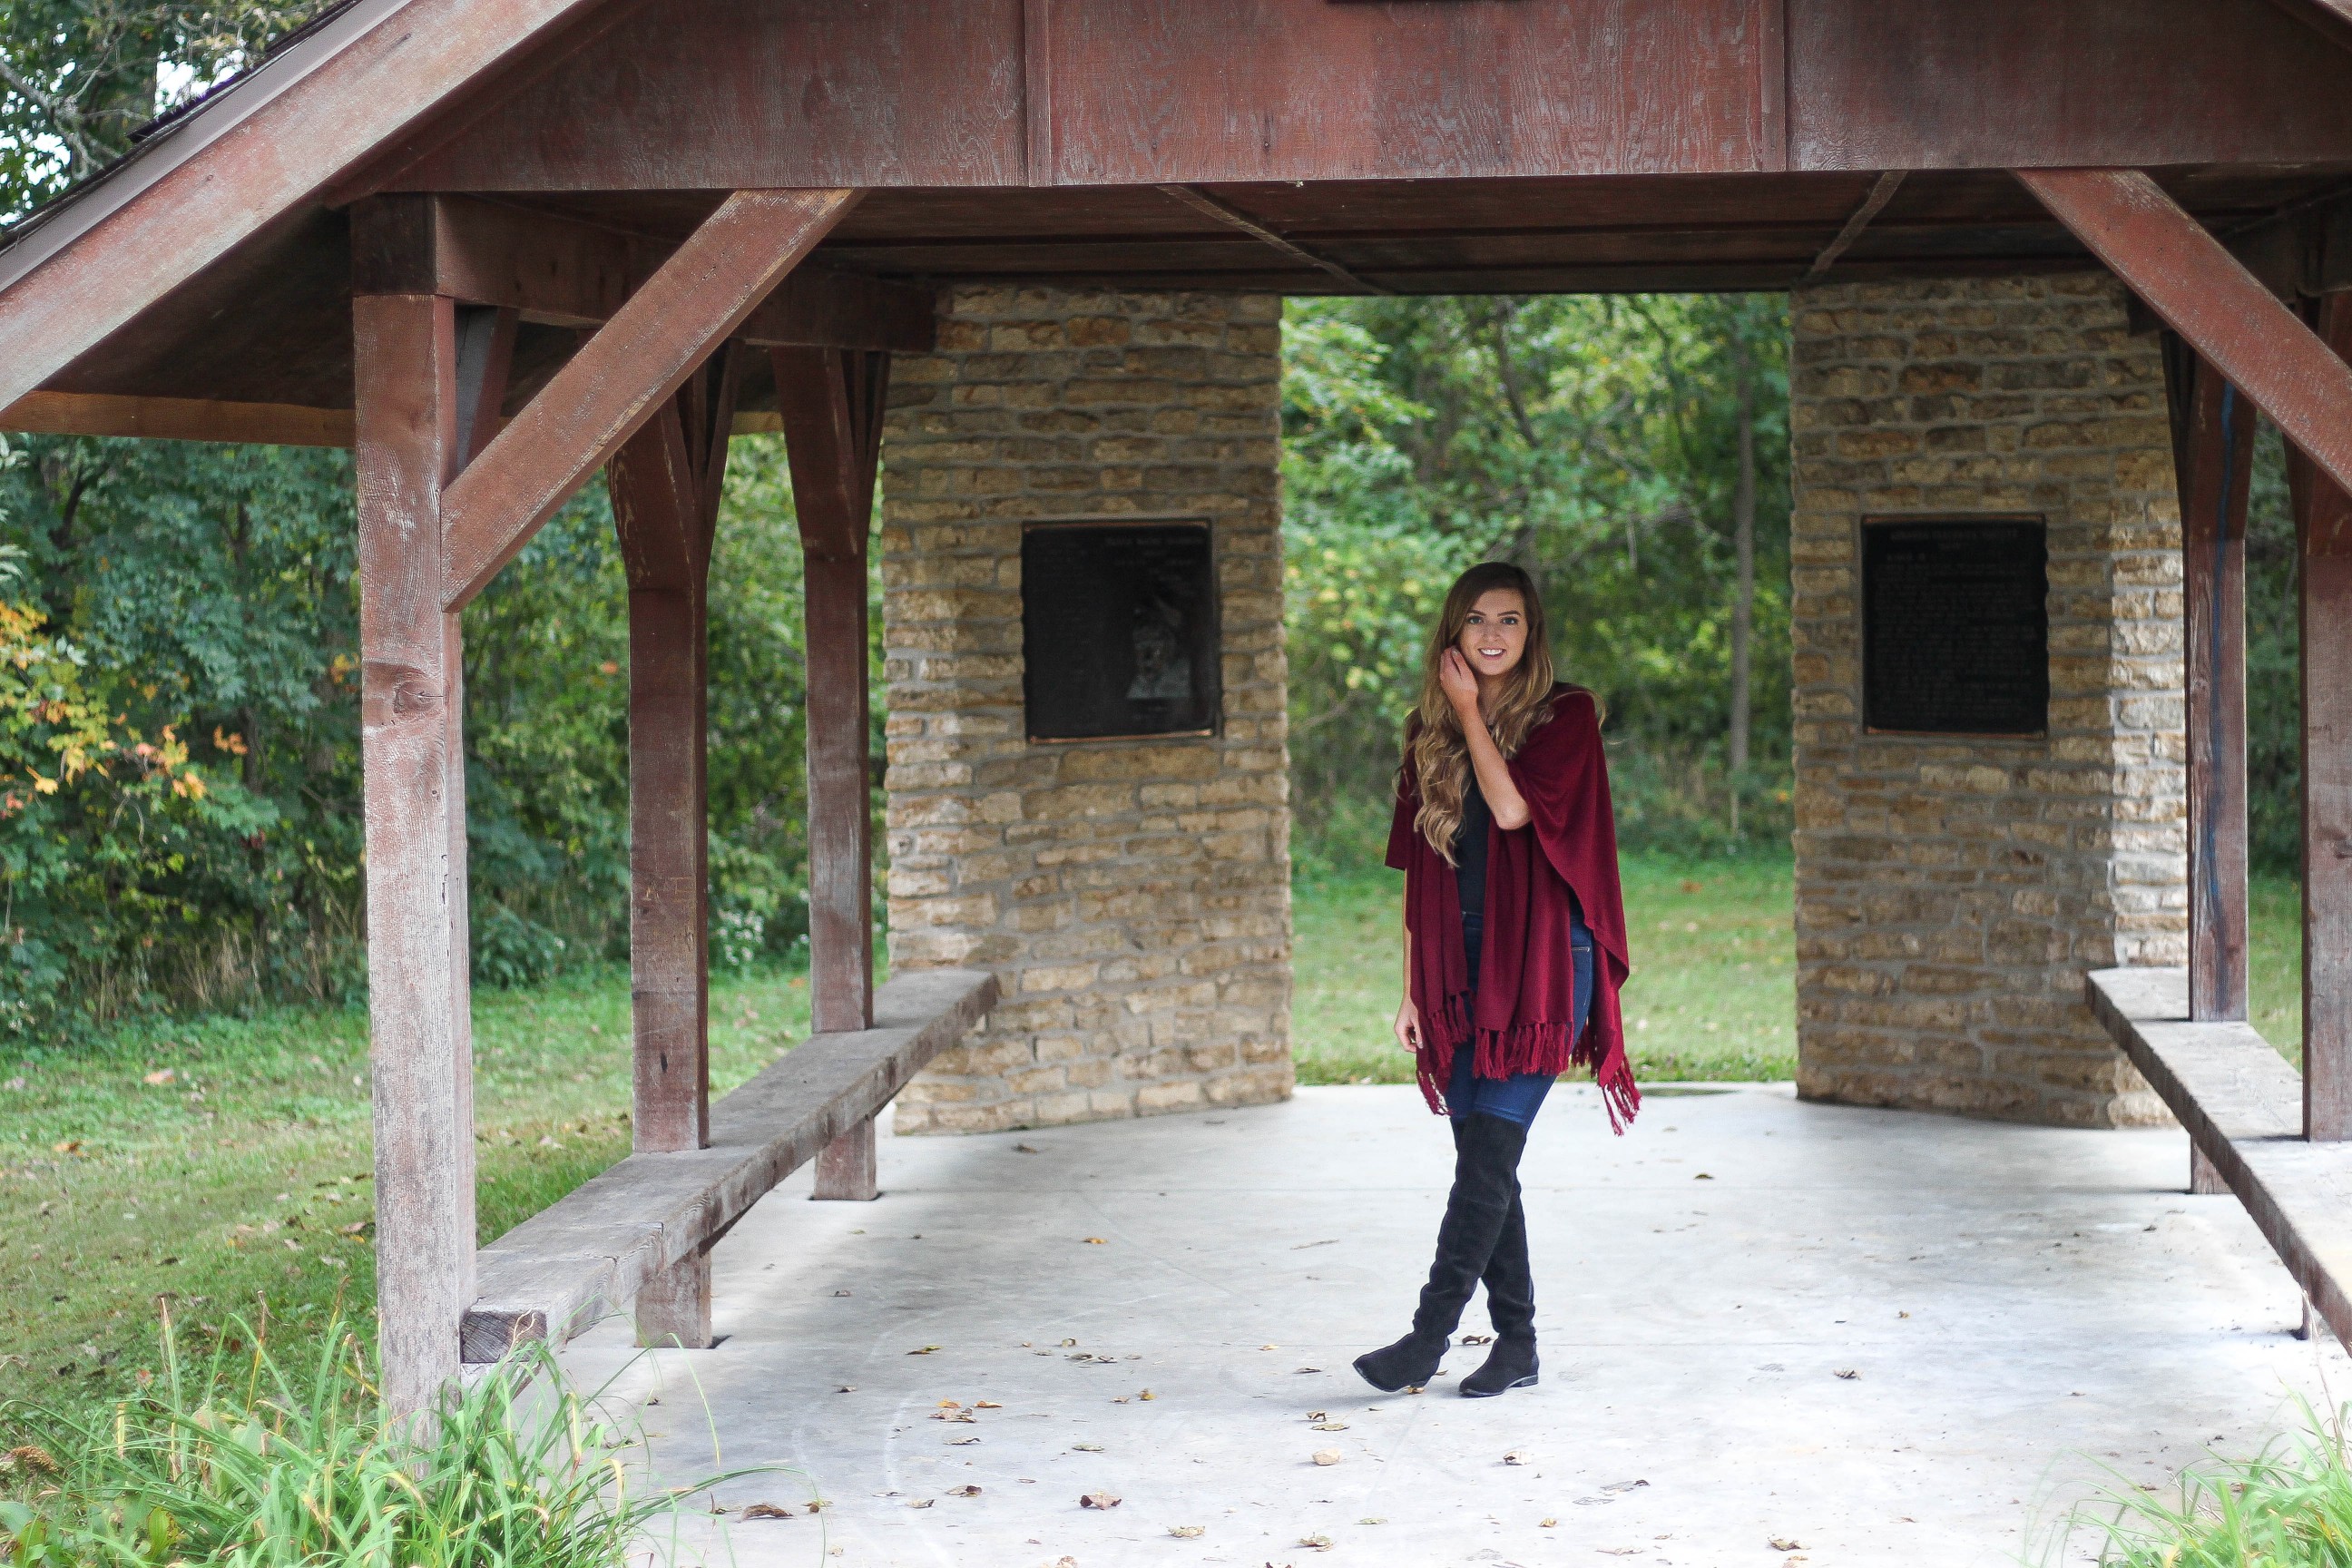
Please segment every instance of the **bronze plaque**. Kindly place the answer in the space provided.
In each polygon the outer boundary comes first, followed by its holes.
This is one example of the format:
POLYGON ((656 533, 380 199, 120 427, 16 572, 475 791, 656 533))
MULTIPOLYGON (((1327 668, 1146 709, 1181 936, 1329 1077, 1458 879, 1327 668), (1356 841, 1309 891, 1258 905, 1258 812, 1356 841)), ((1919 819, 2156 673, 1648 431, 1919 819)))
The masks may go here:
POLYGON ((1205 521, 1131 523, 1037 523, 1025 528, 1023 542, 1023 616, 1026 731, 1032 742, 1213 733, 1220 710, 1218 599, 1212 531, 1205 521))
POLYGON ((1862 527, 1863 669, 1864 727, 1874 732, 2025 737, 2046 734, 2049 688, 2046 528, 2040 517, 1864 519, 1862 527))

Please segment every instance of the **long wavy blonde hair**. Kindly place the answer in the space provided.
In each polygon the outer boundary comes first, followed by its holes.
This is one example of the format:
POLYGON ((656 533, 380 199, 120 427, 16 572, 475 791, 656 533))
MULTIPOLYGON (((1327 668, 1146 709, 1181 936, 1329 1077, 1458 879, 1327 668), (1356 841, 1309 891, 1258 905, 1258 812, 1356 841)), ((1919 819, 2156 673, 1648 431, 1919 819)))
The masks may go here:
POLYGON ((1484 711, 1489 731, 1504 757, 1515 756, 1533 730, 1548 717, 1556 672, 1548 640, 1545 613, 1536 584, 1528 574, 1509 563, 1489 562, 1469 568, 1451 587, 1425 649, 1423 678, 1409 757, 1421 801, 1414 826, 1451 865, 1454 840, 1460 827, 1471 767, 1467 743, 1460 721, 1439 680, 1440 659, 1459 639, 1479 598, 1492 590, 1508 590, 1519 595, 1526 613, 1525 653, 1484 711))

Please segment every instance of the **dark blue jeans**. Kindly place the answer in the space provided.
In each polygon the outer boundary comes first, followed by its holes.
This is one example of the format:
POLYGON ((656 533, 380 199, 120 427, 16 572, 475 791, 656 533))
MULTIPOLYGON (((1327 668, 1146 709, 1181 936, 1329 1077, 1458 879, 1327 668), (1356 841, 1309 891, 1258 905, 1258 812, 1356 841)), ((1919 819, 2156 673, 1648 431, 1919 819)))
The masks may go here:
MULTIPOLYGON (((1538 1072, 1517 1074, 1507 1079, 1480 1079, 1474 1072, 1475 1050, 1466 1046, 1456 1053, 1444 1099, 1454 1116, 1489 1115, 1529 1128, 1554 1081, 1550 1075, 1538 1072)), ((1571 914, 1574 1022, 1580 1036, 1589 1019, 1594 975, 1593 938, 1578 910, 1571 914)), ((1483 946, 1483 915, 1467 913, 1462 917, 1470 987, 1475 996, 1479 981, 1483 946)))

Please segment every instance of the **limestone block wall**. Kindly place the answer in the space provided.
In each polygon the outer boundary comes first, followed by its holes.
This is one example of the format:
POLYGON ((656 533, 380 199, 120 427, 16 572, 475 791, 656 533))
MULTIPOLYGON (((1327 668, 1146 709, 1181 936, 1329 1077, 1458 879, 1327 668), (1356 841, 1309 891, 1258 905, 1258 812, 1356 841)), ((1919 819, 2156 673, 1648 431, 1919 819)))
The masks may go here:
POLYGON ((2072 1125, 2145 1123, 2165 1113, 2080 1001, 2084 971, 2117 963, 2181 963, 2186 947, 2185 790, 2178 510, 2157 339, 2128 332, 2122 288, 2103 275, 1819 286, 1792 299, 1793 581, 1800 1092, 1811 1098, 1964 1111, 2072 1125), (1858 529, 1864 516, 2040 512, 2049 526, 2050 727, 2046 739, 1989 741, 1870 735, 1862 730, 1858 529))
POLYGON ((895 361, 883 473, 890 958, 894 969, 970 964, 997 973, 1004 998, 982 1032, 943 1056, 895 1102, 898 1132, 987 1131, 1270 1100, 1289 1095, 1290 916, 1278 489, 1279 300, 1273 297, 968 287, 946 298, 936 353, 895 361), (1212 521, 1221 583, 1223 712, 1214 737, 1031 745, 1023 721, 1021 535, 1026 521, 1160 517, 1212 521))

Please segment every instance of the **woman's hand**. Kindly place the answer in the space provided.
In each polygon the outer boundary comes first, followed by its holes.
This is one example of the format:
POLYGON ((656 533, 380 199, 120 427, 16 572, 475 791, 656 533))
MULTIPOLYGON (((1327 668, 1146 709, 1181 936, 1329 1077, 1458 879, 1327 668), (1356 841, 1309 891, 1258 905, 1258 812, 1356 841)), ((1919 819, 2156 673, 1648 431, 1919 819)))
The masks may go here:
POLYGON ((1417 1007, 1408 995, 1402 1002, 1394 1020, 1393 1032, 1402 1049, 1417 1054, 1421 1047, 1422 1026, 1417 1007))
POLYGON ((1448 647, 1440 658, 1438 675, 1441 689, 1461 717, 1466 730, 1475 718, 1483 725, 1483 718, 1479 713, 1479 687, 1477 678, 1458 648, 1448 647))

